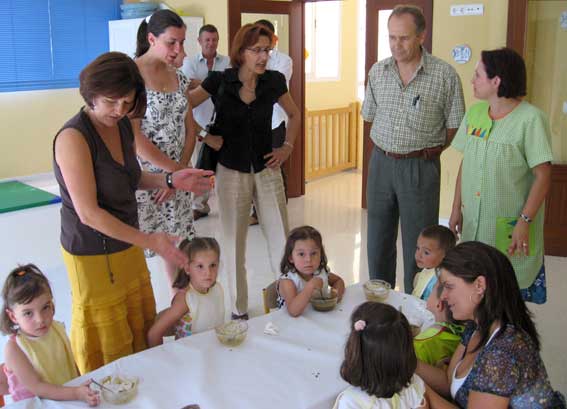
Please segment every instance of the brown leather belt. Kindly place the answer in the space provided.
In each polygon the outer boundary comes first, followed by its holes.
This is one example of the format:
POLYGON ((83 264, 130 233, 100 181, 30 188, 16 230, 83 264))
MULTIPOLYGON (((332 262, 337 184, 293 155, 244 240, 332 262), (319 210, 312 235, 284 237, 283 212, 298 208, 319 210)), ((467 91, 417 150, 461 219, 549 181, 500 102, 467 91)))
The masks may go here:
POLYGON ((418 158, 422 158, 427 160, 437 158, 442 152, 444 148, 443 146, 438 146, 429 148, 425 148, 417 151, 413 151, 408 153, 403 154, 390 152, 385 151, 379 147, 375 145, 375 148, 387 156, 396 159, 418 158))

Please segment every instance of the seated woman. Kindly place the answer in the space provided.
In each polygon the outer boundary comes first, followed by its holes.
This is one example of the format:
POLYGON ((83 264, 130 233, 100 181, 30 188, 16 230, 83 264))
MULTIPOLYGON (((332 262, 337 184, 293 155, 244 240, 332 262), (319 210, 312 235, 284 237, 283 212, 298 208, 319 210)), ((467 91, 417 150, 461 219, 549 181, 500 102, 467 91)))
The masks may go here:
POLYGON ((446 301, 455 319, 468 322, 459 345, 455 351, 446 371, 420 362, 416 372, 427 384, 426 396, 431 408, 565 408, 565 400, 558 392, 554 392, 550 384, 544 364, 541 358, 539 337, 530 313, 522 299, 513 268, 507 257, 495 248, 479 242, 466 242, 448 251, 440 266, 439 283, 444 287, 440 298, 446 301), (456 405, 445 399, 453 398, 456 405))

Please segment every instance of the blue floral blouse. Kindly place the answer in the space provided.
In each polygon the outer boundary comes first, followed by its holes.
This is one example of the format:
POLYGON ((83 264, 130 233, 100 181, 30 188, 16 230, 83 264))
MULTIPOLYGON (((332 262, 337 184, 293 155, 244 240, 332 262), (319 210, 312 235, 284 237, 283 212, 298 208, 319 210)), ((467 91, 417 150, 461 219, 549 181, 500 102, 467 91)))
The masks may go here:
MULTIPOLYGON (((538 350, 529 335, 517 330, 513 325, 509 325, 503 329, 499 329, 504 333, 499 333, 480 351, 466 380, 455 396, 455 402, 462 408, 466 408, 468 403, 468 396, 470 391, 476 391, 510 398, 509 407, 513 409, 536 408, 565 408, 565 401, 561 394, 554 392, 550 384, 545 367, 538 350)), ((461 343, 467 346, 475 329, 474 325, 468 325, 462 336, 461 343)))

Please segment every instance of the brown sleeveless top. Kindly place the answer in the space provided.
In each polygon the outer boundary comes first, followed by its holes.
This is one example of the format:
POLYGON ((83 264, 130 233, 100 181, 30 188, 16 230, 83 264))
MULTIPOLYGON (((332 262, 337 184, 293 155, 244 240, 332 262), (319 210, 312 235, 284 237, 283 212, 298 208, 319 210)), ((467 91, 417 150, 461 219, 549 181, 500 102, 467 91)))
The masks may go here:
POLYGON ((69 120, 55 136, 53 144, 53 163, 54 173, 59 186, 62 200, 61 215, 61 244, 66 251, 75 255, 99 255, 117 252, 129 248, 131 244, 111 238, 82 223, 79 218, 73 204, 55 156, 55 141, 60 132, 68 128, 76 129, 82 134, 89 147, 91 155, 96 187, 97 201, 99 206, 123 222, 138 229, 137 206, 135 194, 141 175, 134 148, 134 136, 130 121, 126 116, 118 122, 124 159, 124 166, 115 161, 86 113, 81 109, 79 113, 69 120))

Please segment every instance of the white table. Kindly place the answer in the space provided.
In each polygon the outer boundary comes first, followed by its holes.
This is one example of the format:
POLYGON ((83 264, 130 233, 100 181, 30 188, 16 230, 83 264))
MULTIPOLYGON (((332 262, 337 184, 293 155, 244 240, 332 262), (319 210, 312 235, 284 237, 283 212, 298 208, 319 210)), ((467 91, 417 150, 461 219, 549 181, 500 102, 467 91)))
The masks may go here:
MULTIPOLYGON (((315 312, 310 305, 301 317, 291 318, 286 311, 276 311, 250 320, 247 337, 243 344, 234 348, 228 348, 219 343, 214 332, 209 331, 123 358, 105 366, 83 377, 70 381, 73 385, 91 377, 97 379, 119 372, 140 377, 141 381, 137 397, 122 408, 156 408, 179 409, 191 403, 199 404, 202 409, 266 409, 330 409, 337 395, 348 385, 340 378, 339 368, 343 358, 345 341, 349 332, 349 319, 354 308, 365 300, 361 285, 357 284, 347 288, 343 301, 332 312, 315 312), (278 337, 263 334, 265 325, 271 321, 280 329, 278 337)), ((391 291, 386 303, 396 307, 403 306, 403 311, 423 317, 425 326, 433 323, 433 317, 425 310, 423 302, 405 294, 391 291)), ((58 402, 36 399, 19 402, 7 407, 14 408, 86 408, 84 402, 58 402)), ((103 401, 100 407, 114 407, 103 401)))

